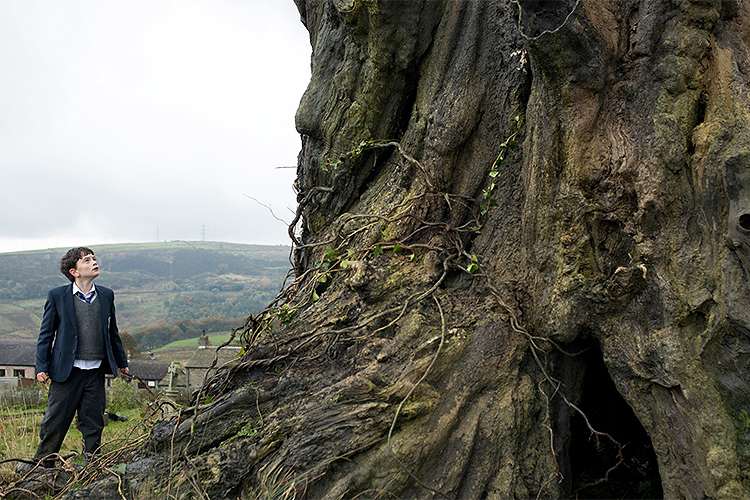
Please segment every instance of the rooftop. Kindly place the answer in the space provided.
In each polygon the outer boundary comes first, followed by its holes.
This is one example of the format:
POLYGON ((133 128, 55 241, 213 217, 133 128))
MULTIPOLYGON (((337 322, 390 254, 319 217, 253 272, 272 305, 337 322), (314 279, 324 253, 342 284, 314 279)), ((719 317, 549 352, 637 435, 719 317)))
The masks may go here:
POLYGON ((213 346, 208 346, 206 347, 198 348, 186 365, 186 368, 208 368, 213 364, 215 354, 218 353, 218 357, 215 367, 216 369, 229 361, 235 360, 240 352, 241 347, 229 346, 224 347, 218 350, 213 346))
POLYGON ((130 375, 136 376, 144 380, 151 380, 160 381, 166 376, 170 363, 169 361, 164 361, 146 358, 135 358, 128 361, 130 375))
POLYGON ((6 340, 0 340, 0 365, 31 366, 35 366, 36 354, 36 341, 6 340))

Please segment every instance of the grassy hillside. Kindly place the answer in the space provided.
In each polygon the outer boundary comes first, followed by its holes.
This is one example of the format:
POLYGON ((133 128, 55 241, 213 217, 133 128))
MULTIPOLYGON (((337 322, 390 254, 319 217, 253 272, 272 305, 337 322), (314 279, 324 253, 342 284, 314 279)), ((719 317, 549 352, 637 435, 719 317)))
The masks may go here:
MULTIPOLYGON (((199 344, 199 336, 175 341, 153 350, 152 353, 157 359, 161 360, 176 361, 185 365, 194 355, 199 344)), ((227 332, 210 333, 209 338, 211 345, 216 346, 220 346, 230 338, 231 332, 227 332)), ((239 339, 236 339, 231 345, 239 345, 239 339)))
MULTIPOLYGON (((175 341, 154 350, 155 353, 168 351, 173 349, 182 348, 189 348, 193 350, 197 348, 199 345, 200 336, 198 336, 175 341)), ((221 332, 213 333, 208 336, 212 346, 218 346, 229 340, 231 336, 231 332, 221 332)), ((231 345, 240 345, 239 338, 236 337, 231 345)))
MULTIPOLYGON (((96 283, 115 289, 120 329, 133 333, 159 324, 218 317, 242 318, 261 309, 277 294, 289 268, 289 247, 248 245, 214 242, 167 242, 163 243, 106 245, 92 247, 99 261, 101 274, 96 283)), ((58 269, 59 259, 68 248, 59 248, 24 252, 0 253, 0 338, 34 339, 37 335, 47 291, 51 288, 68 282, 58 269)))

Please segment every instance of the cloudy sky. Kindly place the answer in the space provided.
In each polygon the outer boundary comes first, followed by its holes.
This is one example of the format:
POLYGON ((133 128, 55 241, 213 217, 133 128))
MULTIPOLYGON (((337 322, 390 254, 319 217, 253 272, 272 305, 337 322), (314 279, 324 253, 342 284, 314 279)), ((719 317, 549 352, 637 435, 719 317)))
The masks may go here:
POLYGON ((278 217, 291 221, 295 198, 292 186, 296 170, 282 167, 295 165, 301 142, 294 128, 294 114, 309 79, 310 46, 293 0, 0 0, 0 252, 107 243, 195 240, 272 244, 289 242, 285 226, 251 198, 271 207, 278 217))

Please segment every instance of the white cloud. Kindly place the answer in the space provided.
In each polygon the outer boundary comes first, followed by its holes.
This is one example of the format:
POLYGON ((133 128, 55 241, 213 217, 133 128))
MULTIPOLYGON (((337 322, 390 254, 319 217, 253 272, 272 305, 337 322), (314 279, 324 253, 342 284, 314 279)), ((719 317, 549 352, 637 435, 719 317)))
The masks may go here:
POLYGON ((0 201, 0 252, 53 246, 156 240, 157 226, 160 239, 202 239, 205 227, 206 239, 252 243, 287 243, 286 228, 246 195, 253 196, 290 219, 286 207, 294 206, 294 170, 275 167, 295 165, 301 142, 294 128, 294 113, 309 79, 309 40, 292 0, 200 0, 119 2, 96 0, 5 0, 0 3, 0 157, 4 193, 0 201))

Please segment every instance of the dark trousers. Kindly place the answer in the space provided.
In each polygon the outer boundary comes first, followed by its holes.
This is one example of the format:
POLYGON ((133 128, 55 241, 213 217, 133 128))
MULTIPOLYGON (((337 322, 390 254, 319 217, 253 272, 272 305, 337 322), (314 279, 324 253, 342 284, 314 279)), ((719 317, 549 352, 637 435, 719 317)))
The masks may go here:
POLYGON ((84 445, 84 452, 92 454, 98 451, 101 441, 101 437, 104 425, 104 413, 106 401, 104 380, 105 376, 105 371, 102 367, 91 370, 82 370, 74 367, 66 381, 61 383, 51 382, 48 398, 48 406, 40 430, 40 441, 34 459, 39 460, 53 453, 58 453, 76 412, 78 413, 78 425, 83 437, 84 445))

